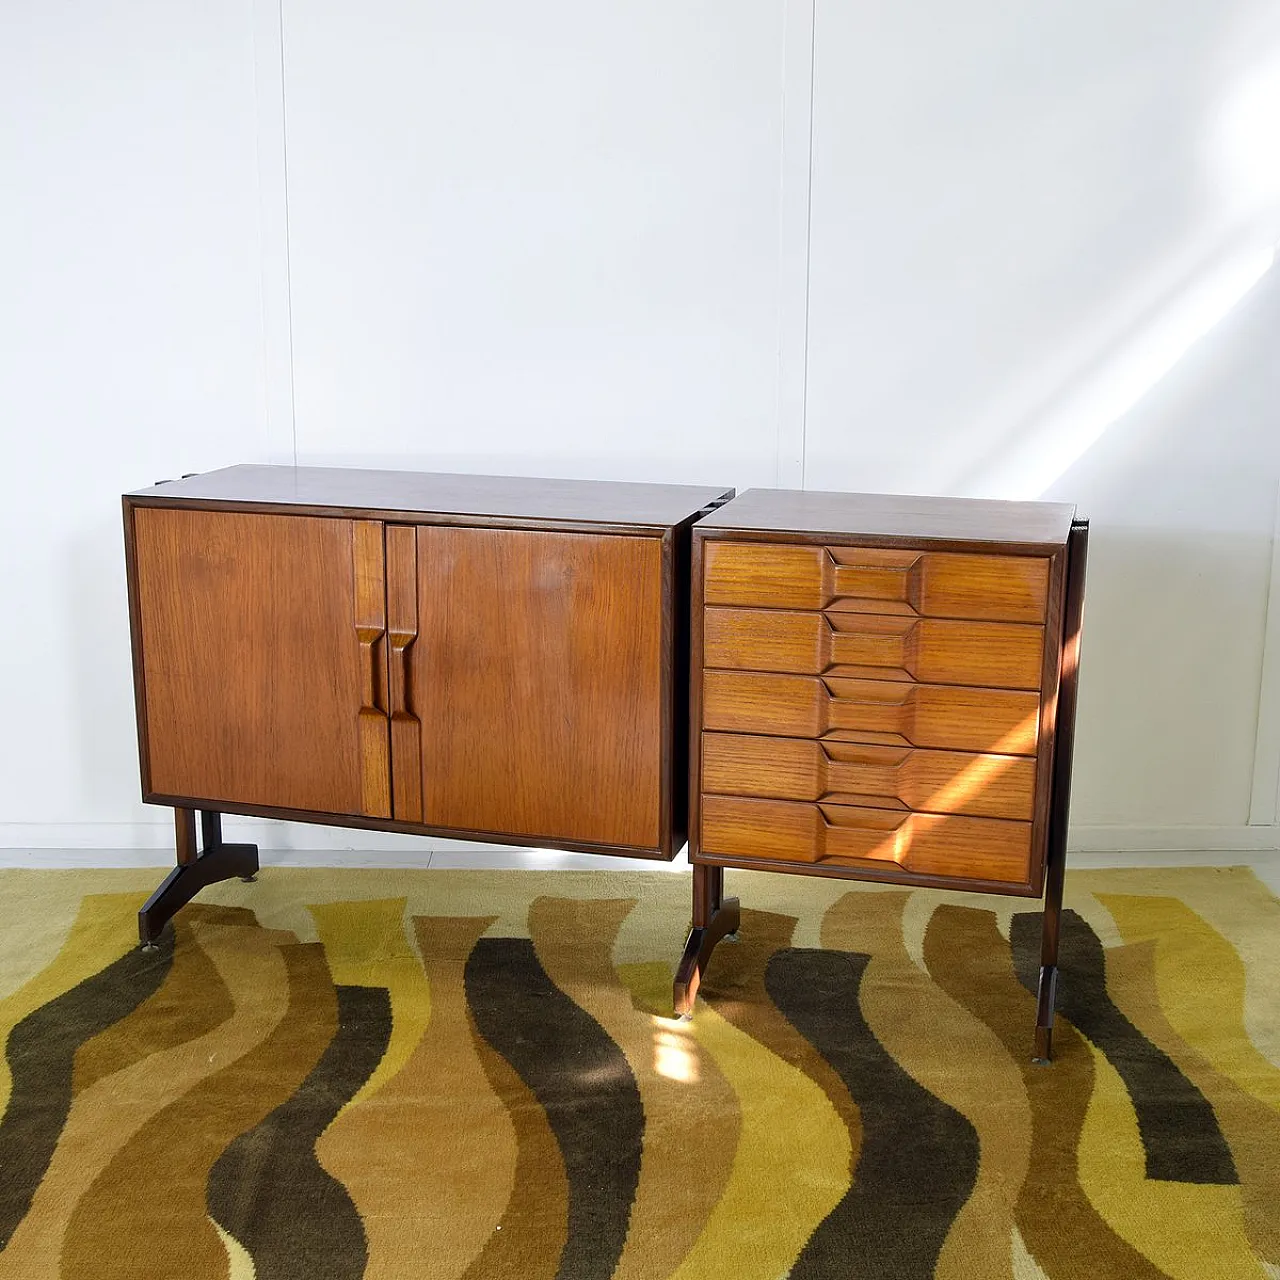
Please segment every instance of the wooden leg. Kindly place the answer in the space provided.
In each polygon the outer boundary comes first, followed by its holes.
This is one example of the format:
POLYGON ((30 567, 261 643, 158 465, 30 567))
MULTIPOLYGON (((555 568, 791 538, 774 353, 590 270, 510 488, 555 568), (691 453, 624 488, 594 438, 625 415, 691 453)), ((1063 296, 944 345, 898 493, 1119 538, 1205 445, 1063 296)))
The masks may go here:
POLYGON ((1051 1061, 1052 1045, 1052 1031, 1054 1022, 1065 859, 1060 856, 1051 862, 1047 872, 1046 894, 1042 916, 1042 941, 1041 964, 1038 988, 1034 1059, 1036 1063, 1045 1064, 1051 1061))
POLYGON ((738 898, 723 898, 724 869, 696 863, 693 868, 693 917, 692 926, 673 985, 673 1004, 677 1016, 685 1017, 692 1014, 696 993, 713 949, 723 937, 737 932, 740 921, 740 910, 738 898))
POLYGON ((229 844, 222 840, 220 813, 208 811, 201 812, 202 849, 197 850, 195 810, 177 807, 175 814, 177 864, 138 912, 139 939, 144 949, 154 949, 155 942, 169 919, 201 889, 211 884, 235 877, 253 880, 259 868, 258 847, 252 844, 229 844))
POLYGON ((1042 927, 1042 950, 1037 1002, 1034 1061, 1041 1064, 1051 1061, 1052 1037, 1058 968, 1058 956, 1065 866, 1080 645, 1083 615, 1083 597, 1088 538, 1088 521, 1074 520, 1069 537, 1066 596, 1061 669, 1057 703, 1058 717, 1053 779, 1053 789, 1046 846, 1046 883, 1042 927))

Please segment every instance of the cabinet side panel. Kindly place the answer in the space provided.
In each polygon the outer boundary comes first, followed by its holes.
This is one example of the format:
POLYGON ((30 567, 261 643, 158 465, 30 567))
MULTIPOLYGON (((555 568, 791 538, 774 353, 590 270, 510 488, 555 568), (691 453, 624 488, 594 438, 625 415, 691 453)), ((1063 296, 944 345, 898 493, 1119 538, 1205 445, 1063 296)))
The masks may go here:
POLYGON ((361 756, 360 711, 377 687, 377 672, 362 670, 361 658, 377 659, 380 645, 362 644, 355 618, 356 593, 353 524, 344 520, 138 507, 134 512, 138 612, 145 682, 149 791, 153 794, 346 814, 365 812, 365 783, 361 756))
POLYGON ((663 680, 661 539, 641 537, 422 526, 418 529, 419 637, 409 656, 415 707, 423 728, 423 803, 426 822, 437 827, 653 849, 660 845, 663 680))

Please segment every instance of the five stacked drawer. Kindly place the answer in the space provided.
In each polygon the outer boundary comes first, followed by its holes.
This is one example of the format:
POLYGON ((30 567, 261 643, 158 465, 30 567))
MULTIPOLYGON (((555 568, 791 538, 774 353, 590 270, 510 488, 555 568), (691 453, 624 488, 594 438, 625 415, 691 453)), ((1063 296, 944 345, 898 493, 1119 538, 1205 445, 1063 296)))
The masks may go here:
POLYGON ((1037 841, 1048 773, 1041 749, 1042 691, 1056 688, 1056 575, 1048 555, 991 554, 918 548, 734 540, 731 535, 702 542, 701 693, 697 856, 714 861, 855 872, 897 879, 958 880, 1007 892, 1039 893, 1037 841))

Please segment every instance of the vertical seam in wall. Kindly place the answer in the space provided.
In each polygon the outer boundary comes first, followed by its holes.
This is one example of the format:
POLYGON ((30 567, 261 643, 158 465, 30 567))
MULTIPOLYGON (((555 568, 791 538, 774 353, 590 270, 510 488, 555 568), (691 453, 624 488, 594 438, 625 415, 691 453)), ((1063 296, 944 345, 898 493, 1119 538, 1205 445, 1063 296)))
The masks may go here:
POLYGON ((296 468, 298 462, 293 317, 291 253, 291 234, 287 130, 287 102, 283 0, 278 0, 277 7, 279 32, 281 149, 283 166, 285 291, 288 345, 290 430, 293 462, 296 468))
POLYGON ((782 487, 803 487, 806 455, 813 118, 814 23, 816 0, 785 0, 782 11, 783 26, 777 259, 778 345, 776 420, 775 483, 782 487))
POLYGON ((297 442, 294 406, 290 254, 285 165, 282 0, 250 0, 253 57, 255 126, 257 163, 259 274, 261 309, 263 387, 267 454, 271 463, 297 462, 297 442))
POLYGON ((1248 822, 1252 826, 1275 825, 1280 814, 1280 480, 1277 480, 1271 549, 1271 560, 1264 623, 1262 661, 1259 686, 1253 771, 1248 822))
POLYGON ((812 16, 809 26, 810 32, 808 102, 808 137, 807 158, 804 314, 801 413, 801 452, 800 467, 801 489, 807 488, 807 443, 812 266, 813 185, 815 113, 816 41, 817 0, 811 0, 812 16))

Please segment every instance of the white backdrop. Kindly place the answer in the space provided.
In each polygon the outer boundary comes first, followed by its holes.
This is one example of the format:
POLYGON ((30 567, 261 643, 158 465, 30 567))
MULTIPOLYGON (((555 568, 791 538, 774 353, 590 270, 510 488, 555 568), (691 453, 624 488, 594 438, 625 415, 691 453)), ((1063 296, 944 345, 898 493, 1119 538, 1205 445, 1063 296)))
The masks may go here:
MULTIPOLYGON (((1062 498, 1094 520, 1072 835, 1076 846, 1125 849, 1274 848, 1280 756, 1280 571, 1275 536, 1280 485, 1280 269, 1269 270, 1280 227, 1280 22, 1264 0, 1015 5, 1008 0, 843 5, 830 0, 623 0, 619 3, 408 0, 52 4, 0 16, 0 254, 0 410, 9 483, 0 513, 7 625, 0 636, 0 701, 8 726, 0 775, 0 848, 162 846, 168 815, 139 804, 117 496, 126 488, 231 462, 273 460, 685 481, 1062 498)), ((257 825, 264 845, 394 844, 377 836, 257 825)))

